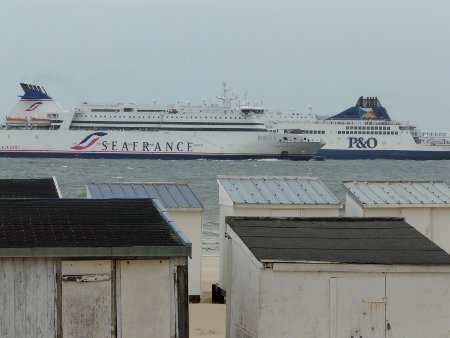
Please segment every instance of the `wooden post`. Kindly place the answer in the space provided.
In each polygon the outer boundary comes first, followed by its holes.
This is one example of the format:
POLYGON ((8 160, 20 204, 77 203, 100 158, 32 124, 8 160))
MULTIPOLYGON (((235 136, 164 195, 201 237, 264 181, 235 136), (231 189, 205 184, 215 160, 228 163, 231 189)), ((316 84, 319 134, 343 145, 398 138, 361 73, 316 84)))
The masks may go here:
POLYGON ((178 315, 178 338, 189 338, 189 312, 188 289, 188 275, 187 266, 177 266, 177 283, 178 315))

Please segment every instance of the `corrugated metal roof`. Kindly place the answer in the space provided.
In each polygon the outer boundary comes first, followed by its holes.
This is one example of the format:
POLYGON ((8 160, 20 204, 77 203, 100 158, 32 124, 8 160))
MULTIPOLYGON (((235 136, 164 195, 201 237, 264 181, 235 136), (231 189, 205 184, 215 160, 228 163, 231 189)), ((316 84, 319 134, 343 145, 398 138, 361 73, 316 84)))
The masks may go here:
POLYGON ((40 178, 18 179, 0 179, 0 198, 56 198, 61 197, 57 184, 56 180, 53 176, 53 178, 40 178))
POLYGON ((59 199, 0 199, 0 255, 15 255, 22 256, 28 253, 35 256, 37 251, 46 256, 50 254, 68 256, 75 254, 83 256, 91 254, 109 256, 136 251, 136 255, 153 256, 162 256, 161 247, 164 255, 170 253, 175 256, 180 254, 189 255, 191 245, 184 236, 168 217, 156 200, 146 199, 59 199), (79 248, 86 250, 85 254, 79 248))
POLYGON ((318 178, 312 177, 294 177, 290 176, 282 177, 242 177, 218 176, 218 183, 223 187, 230 198, 235 204, 298 204, 305 205, 312 204, 338 205, 341 203, 322 182, 318 178))
POLYGON ((344 182, 344 185, 348 192, 352 194, 362 206, 388 206, 390 207, 403 205, 416 206, 432 205, 435 206, 450 206, 450 189, 444 182, 418 181, 355 181, 351 182, 344 182))
POLYGON ((86 187, 92 198, 102 199, 121 198, 153 198, 158 199, 165 208, 190 208, 203 209, 203 205, 191 189, 188 184, 166 183, 88 183, 86 187))
POLYGON ((334 218, 288 218, 226 217, 226 222, 249 249, 258 260, 284 262, 295 261, 382 264, 411 264, 416 265, 439 264, 450 265, 450 255, 406 222, 401 218, 350 218, 346 217, 334 218))

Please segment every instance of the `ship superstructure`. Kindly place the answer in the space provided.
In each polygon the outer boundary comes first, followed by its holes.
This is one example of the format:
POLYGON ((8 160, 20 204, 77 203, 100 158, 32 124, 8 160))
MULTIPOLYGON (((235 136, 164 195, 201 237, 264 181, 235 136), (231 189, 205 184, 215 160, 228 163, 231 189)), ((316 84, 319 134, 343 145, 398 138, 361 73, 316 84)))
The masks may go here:
POLYGON ((5 119, 0 131, 0 156, 109 158, 114 157, 170 159, 238 159, 271 158, 306 160, 312 157, 323 144, 318 139, 305 136, 268 132, 264 123, 257 118, 265 112, 261 107, 243 106, 237 108, 210 106, 172 105, 162 106, 155 103, 141 105, 120 103, 116 104, 96 104, 84 103, 72 111, 65 111, 60 104, 49 96, 42 87, 28 84, 21 84, 24 94, 12 111, 5 119))

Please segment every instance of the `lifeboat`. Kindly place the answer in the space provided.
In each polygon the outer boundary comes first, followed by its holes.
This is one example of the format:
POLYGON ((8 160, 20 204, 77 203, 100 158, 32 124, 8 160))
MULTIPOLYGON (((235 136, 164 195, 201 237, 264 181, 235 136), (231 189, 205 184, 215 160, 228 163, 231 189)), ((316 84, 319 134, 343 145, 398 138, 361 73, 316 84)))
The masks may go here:
POLYGON ((26 126, 27 124, 27 120, 26 118, 18 117, 6 117, 6 125, 9 126, 17 127, 26 126))
POLYGON ((51 122, 52 121, 48 118, 38 118, 34 117, 32 118, 31 119, 31 125, 34 126, 50 126, 51 122))

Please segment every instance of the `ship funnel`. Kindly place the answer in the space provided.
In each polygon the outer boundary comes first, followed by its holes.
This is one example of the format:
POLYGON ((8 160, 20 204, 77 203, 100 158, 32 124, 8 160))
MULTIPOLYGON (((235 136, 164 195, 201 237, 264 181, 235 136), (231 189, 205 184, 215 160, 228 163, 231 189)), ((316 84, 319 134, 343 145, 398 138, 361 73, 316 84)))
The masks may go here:
POLYGON ((25 93, 23 95, 19 95, 20 99, 8 115, 8 118, 23 118, 29 120, 32 118, 48 118, 48 114, 57 114, 65 111, 59 102, 50 97, 42 86, 23 83, 19 83, 25 93))

